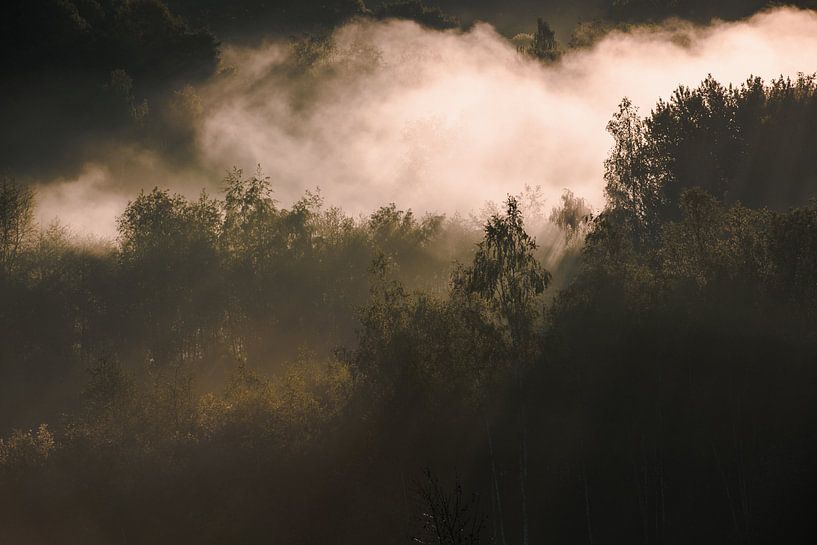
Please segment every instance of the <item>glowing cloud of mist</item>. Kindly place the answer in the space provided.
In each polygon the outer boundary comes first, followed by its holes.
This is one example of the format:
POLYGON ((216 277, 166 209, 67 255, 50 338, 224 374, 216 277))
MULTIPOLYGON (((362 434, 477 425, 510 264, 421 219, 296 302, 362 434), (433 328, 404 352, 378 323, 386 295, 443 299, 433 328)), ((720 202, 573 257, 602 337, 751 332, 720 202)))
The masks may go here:
POLYGON ((196 170, 214 173, 203 183, 214 189, 221 173, 233 164, 250 170, 259 162, 275 184, 277 198, 287 204, 308 188, 320 187, 329 202, 360 213, 392 201, 419 211, 466 212, 520 190, 525 184, 542 186, 551 205, 565 187, 599 207, 603 204, 603 162, 612 143, 604 128, 621 99, 627 95, 646 115, 659 97, 667 98, 679 84, 696 85, 710 73, 721 82, 739 84, 753 74, 767 79, 817 71, 817 13, 786 8, 760 14, 746 21, 698 27, 682 23, 609 34, 592 48, 568 52, 559 63, 545 65, 519 54, 508 40, 483 23, 466 32, 426 30, 410 22, 356 22, 335 31, 333 51, 305 71, 295 71, 292 47, 274 42, 255 48, 225 47, 223 72, 197 91, 202 107, 196 125, 200 162, 196 170))
POLYGON ((36 219, 43 227, 55 221, 69 227, 73 232, 89 234, 112 236, 115 217, 122 212, 128 201, 126 196, 118 194, 110 185, 111 174, 104 166, 88 164, 76 179, 70 179, 53 182, 47 186, 39 189, 37 202, 36 219))
POLYGON ((282 68, 290 56, 286 47, 273 43, 257 49, 226 49, 225 64, 235 70, 203 91, 207 112, 199 137, 205 161, 214 166, 263 164, 284 197, 292 198, 306 187, 320 185, 330 201, 365 211, 390 200, 420 210, 454 211, 478 208, 486 199, 499 199, 527 184, 543 186, 553 202, 564 187, 602 205, 602 166, 611 142, 604 129, 621 98, 627 95, 645 111, 681 84, 696 85, 710 73, 722 82, 741 83, 751 74, 768 78, 817 70, 817 13, 782 9, 741 22, 700 27, 685 25, 610 34, 593 48, 569 53, 560 63, 546 66, 522 56, 488 25, 479 25, 467 32, 435 32, 408 22, 354 23, 335 32, 335 53, 312 69, 311 76, 294 82, 282 68), (309 98, 300 97, 304 80, 316 86, 309 98))
POLYGON ((98 159, 85 164, 81 172, 76 177, 62 177, 37 186, 36 220, 43 228, 56 221, 78 235, 89 235, 111 239, 116 236, 116 219, 124 210, 130 200, 134 199, 140 190, 149 191, 155 187, 164 188, 168 187, 189 197, 197 197, 203 188, 218 190, 216 182, 224 169, 217 172, 206 171, 198 164, 171 164, 156 152, 125 144, 112 143, 101 151, 98 159))

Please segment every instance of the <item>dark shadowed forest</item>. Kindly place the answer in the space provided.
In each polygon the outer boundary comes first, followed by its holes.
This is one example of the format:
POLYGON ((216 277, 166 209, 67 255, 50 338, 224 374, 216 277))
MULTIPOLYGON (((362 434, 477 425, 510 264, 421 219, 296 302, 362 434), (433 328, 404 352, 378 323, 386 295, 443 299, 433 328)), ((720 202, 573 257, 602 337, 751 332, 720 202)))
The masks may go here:
POLYGON ((765 2, 577 2, 574 38, 561 40, 528 2, 500 9, 498 2, 326 2, 41 0, 4 6, 0 39, 14 57, 2 68, 0 234, 0 544, 436 544, 441 545, 810 543, 817 537, 817 80, 808 72, 766 80, 749 74, 735 85, 706 76, 641 109, 625 96, 609 114, 600 203, 566 187, 514 186, 478 211, 457 213, 410 210, 384 192, 382 206, 360 214, 312 189, 293 200, 280 199, 278 172, 234 167, 213 175, 218 183, 191 195, 163 177, 127 183, 128 203, 116 212, 115 235, 83 236, 64 223, 37 221, 38 202, 51 177, 80 169, 91 152, 117 154, 113 141, 152 146, 170 165, 192 162, 199 144, 179 102, 218 70, 221 36, 258 39, 265 33, 290 41, 302 64, 280 68, 301 83, 329 48, 326 31, 354 17, 411 19, 435 32, 462 32, 463 21, 516 10, 533 20, 528 41, 513 38, 519 56, 548 66, 612 33, 673 18, 738 19, 765 7, 765 2))

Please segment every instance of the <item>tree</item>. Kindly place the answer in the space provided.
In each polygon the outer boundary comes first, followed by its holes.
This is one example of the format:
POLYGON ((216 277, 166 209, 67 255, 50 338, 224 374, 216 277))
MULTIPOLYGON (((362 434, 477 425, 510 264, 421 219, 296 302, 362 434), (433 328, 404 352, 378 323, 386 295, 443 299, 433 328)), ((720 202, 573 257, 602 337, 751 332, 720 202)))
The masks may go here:
POLYGON ((429 468, 424 473, 425 480, 419 487, 419 495, 422 502, 420 528, 418 535, 413 536, 412 541, 426 545, 479 545, 485 525, 485 516, 481 514, 478 496, 465 497, 461 483, 457 482, 452 492, 446 492, 439 480, 429 468))
POLYGON ((583 198, 577 197, 569 189, 565 189, 561 197, 562 206, 553 208, 549 219, 564 232, 566 242, 570 242, 573 239, 589 226, 593 216, 592 210, 583 198))
POLYGON ((681 196, 686 189, 700 187, 726 204, 742 203, 757 208, 765 206, 779 210, 802 205, 815 196, 815 172, 810 157, 799 151, 817 145, 817 128, 810 121, 817 113, 817 80, 812 76, 801 76, 794 80, 780 78, 766 84, 759 78, 751 78, 739 87, 723 86, 709 75, 697 88, 679 87, 668 101, 660 100, 648 117, 643 120, 630 101, 625 99, 607 127, 615 142, 605 164, 606 192, 610 209, 615 209, 626 215, 640 241, 655 246, 662 221, 681 219, 683 213, 680 206, 681 196))
POLYGON ((383 3, 374 12, 375 16, 382 19, 395 18, 412 20, 427 27, 441 30, 455 28, 460 25, 457 19, 445 13, 438 6, 431 6, 420 0, 399 0, 383 3))
POLYGON ((636 238, 643 242, 653 240, 658 236, 657 215, 661 203, 660 182, 656 179, 648 153, 649 142, 647 138, 645 123, 638 114, 638 110, 626 97, 620 104, 619 109, 607 126, 607 131, 613 136, 614 144, 604 164, 605 193, 608 203, 608 209, 620 211, 629 227, 633 229, 636 238))
POLYGON ((533 36, 533 40, 528 53, 539 59, 547 61, 553 61, 559 58, 560 53, 558 43, 555 37, 555 33, 547 22, 541 18, 537 18, 537 33, 533 36))
POLYGON ((536 242, 525 232, 522 214, 516 197, 507 197, 505 215, 494 214, 484 228, 485 238, 478 245, 472 265, 458 270, 453 279, 455 293, 475 296, 486 304, 491 319, 505 334, 508 350, 516 361, 524 355, 529 347, 533 324, 538 313, 536 299, 546 288, 550 280, 550 275, 539 263, 534 254, 537 247, 536 242))
POLYGON ((264 175, 259 164, 253 176, 245 178, 242 169, 234 168, 225 179, 224 222, 222 227, 224 248, 229 255, 242 255, 260 260, 263 256, 256 253, 263 251, 260 246, 269 241, 269 228, 277 210, 275 200, 273 199, 270 178, 264 175))
POLYGON ((220 274, 217 247, 221 217, 217 204, 204 192, 197 201, 189 201, 182 196, 155 188, 149 193, 142 193, 130 203, 118 220, 121 265, 123 274, 138 296, 128 302, 129 314, 134 316, 133 328, 144 329, 148 336, 148 359, 160 367, 203 358, 203 339, 213 339, 211 333, 219 328, 223 312, 223 301, 218 280, 220 274))
POLYGON ((33 231, 33 217, 34 193, 31 188, 20 185, 4 177, 0 185, 0 270, 7 274, 13 270, 22 249, 33 231))
MULTIPOLYGON (((538 345, 534 334, 539 314, 537 299, 550 282, 550 274, 545 271, 534 255, 537 243, 525 232, 522 214, 517 199, 509 195, 504 215, 492 215, 485 227, 485 238, 479 244, 471 266, 456 271, 453 282, 454 296, 474 297, 485 306, 486 313, 481 315, 499 332, 507 364, 510 368, 512 384, 517 407, 519 432, 519 481, 522 517, 522 544, 528 544, 528 522, 526 485, 527 475, 527 444, 526 405, 524 387, 524 371, 535 358, 538 345)), ((499 498, 498 488, 495 483, 495 495, 499 498)), ((489 437, 491 432, 486 424, 489 437)))

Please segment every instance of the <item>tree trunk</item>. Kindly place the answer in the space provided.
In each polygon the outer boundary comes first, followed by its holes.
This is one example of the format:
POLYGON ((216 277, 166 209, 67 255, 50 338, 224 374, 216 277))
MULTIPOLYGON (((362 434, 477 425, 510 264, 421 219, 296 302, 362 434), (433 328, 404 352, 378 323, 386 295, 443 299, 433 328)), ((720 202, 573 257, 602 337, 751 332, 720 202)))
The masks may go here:
POLYGON ((495 527, 499 528, 500 545, 507 545, 504 528, 504 523, 501 498, 494 451, 493 441, 489 422, 484 410, 482 410, 488 443, 492 477, 492 481, 494 496, 494 501, 497 511, 497 521, 495 521, 495 527))

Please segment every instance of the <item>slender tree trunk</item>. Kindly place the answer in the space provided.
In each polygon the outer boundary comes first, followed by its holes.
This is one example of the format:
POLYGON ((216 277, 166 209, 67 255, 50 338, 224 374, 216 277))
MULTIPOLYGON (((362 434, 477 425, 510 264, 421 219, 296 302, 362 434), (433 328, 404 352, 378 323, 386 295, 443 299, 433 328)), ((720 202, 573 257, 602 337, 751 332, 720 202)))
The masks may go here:
POLYGON ((405 513, 406 521, 410 523, 411 517, 411 510, 409 505, 408 492, 405 479, 405 475, 404 470, 401 463, 400 477, 401 481, 405 513))
POLYGON ((666 525, 666 512, 665 491, 664 468, 663 454, 658 462, 658 475, 659 497, 657 501, 660 502, 660 524, 658 527, 660 530, 660 534, 659 539, 661 543, 665 543, 666 525))
POLYGON ((734 530, 740 541, 741 539, 741 531, 735 506, 735 503, 727 475, 724 467, 721 461, 716 447, 714 441, 711 444, 714 457, 719 470, 720 471, 726 495, 732 518, 734 530))
POLYGON ((492 480, 494 496, 494 502, 496 506, 497 514, 495 525, 499 529, 500 545, 507 545, 504 527, 504 521, 499 483, 496 465, 492 436, 489 422, 484 410, 482 410, 488 444, 492 476, 492 480))
POLYGON ((646 480, 647 478, 646 471, 642 482, 641 470, 638 463, 635 458, 633 461, 633 468, 637 491, 637 495, 641 517, 644 542, 645 545, 649 545, 650 537, 649 526, 647 489, 646 480))
POLYGON ((739 495, 739 504, 743 526, 742 530, 745 532, 744 541, 749 544, 750 538, 750 518, 749 499, 747 483, 747 475, 745 469, 745 464, 744 445, 739 427, 741 420, 741 409, 740 398, 735 399, 735 412, 732 417, 732 431, 736 454, 737 486, 737 492, 739 495))
POLYGON ((582 458, 582 476, 584 492, 586 522, 588 541, 590 545, 594 544, 592 529, 591 515, 590 492, 585 460, 582 458))
POLYGON ((519 475, 519 482, 521 499, 522 521, 522 545, 529 545, 529 526, 527 500, 527 492, 526 485, 528 469, 527 434, 525 417, 523 404, 520 409, 520 452, 519 475))

